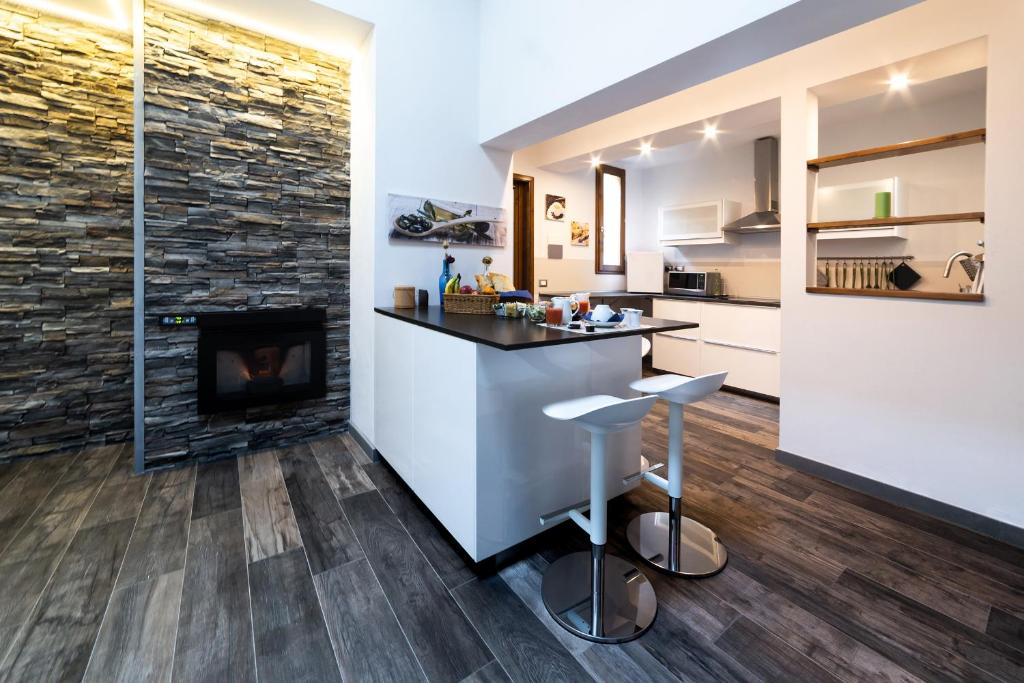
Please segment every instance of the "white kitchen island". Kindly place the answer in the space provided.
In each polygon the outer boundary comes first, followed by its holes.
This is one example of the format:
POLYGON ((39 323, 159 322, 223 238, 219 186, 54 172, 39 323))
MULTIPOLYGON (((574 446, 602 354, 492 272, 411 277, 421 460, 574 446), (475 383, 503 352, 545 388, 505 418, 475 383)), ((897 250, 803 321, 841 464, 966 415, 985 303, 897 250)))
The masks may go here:
MULTIPOLYGON (((444 314, 438 306, 425 309, 376 308, 374 423, 376 449, 475 562, 483 560, 542 531, 538 516, 583 501, 589 496, 589 433, 575 426, 545 418, 540 409, 548 403, 592 394, 631 395, 628 384, 641 376, 641 335, 697 327, 694 323, 643 318, 644 328, 586 335, 538 326, 524 320, 507 320, 491 316, 444 314)), ((626 491, 621 478, 640 469, 640 431, 636 428, 610 436, 608 456, 609 498, 626 491)))

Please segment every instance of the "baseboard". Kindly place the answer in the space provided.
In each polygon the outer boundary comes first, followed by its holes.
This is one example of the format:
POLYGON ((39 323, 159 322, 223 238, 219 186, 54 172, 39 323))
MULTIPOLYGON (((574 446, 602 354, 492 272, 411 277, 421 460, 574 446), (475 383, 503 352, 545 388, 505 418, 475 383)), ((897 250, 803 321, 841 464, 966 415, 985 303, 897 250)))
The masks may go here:
MULTIPOLYGON (((731 386, 727 384, 720 387, 723 391, 757 399, 776 404, 780 403, 779 397, 731 386)), ((652 367, 644 366, 644 369, 649 370, 655 374, 661 375, 674 373, 652 367)))
POLYGON ((1024 549, 1024 529, 999 520, 994 519, 933 499, 781 450, 776 448, 775 455, 777 461, 793 468, 839 485, 882 500, 935 518, 992 538, 1007 544, 1024 549))
POLYGON ((776 404, 780 403, 779 397, 769 395, 749 390, 727 385, 723 385, 721 390, 731 393, 757 399, 776 404))
POLYGON ((348 427, 351 435, 369 457, 375 462, 379 462, 381 459, 381 455, 358 429, 350 422, 349 423, 348 427))

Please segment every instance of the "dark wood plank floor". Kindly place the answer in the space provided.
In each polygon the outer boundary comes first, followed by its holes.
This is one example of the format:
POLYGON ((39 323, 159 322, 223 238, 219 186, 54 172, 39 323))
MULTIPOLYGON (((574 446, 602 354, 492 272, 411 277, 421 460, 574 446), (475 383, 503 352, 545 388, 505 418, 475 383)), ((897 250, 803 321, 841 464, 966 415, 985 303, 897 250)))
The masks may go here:
MULTIPOLYGON (((1024 681, 1024 551, 816 479, 774 462, 778 406, 724 392, 687 409, 685 510, 717 531, 730 550, 730 564, 716 577, 690 582, 646 570, 660 601, 653 629, 637 642, 605 647, 571 637, 548 617, 539 596, 543 570, 563 553, 588 548, 584 533, 565 523, 535 539, 509 564, 491 571, 469 565, 407 488, 382 463, 372 463, 348 435, 243 458, 138 477, 130 476, 130 446, 115 446, 0 466, 0 681, 78 680, 107 681, 497 681, 520 680, 1024 681)), ((632 516, 666 505, 659 491, 642 487, 611 504, 611 550, 632 560, 623 532, 632 516)), ((667 449, 666 409, 659 404, 643 425, 645 454, 661 461, 667 449)))

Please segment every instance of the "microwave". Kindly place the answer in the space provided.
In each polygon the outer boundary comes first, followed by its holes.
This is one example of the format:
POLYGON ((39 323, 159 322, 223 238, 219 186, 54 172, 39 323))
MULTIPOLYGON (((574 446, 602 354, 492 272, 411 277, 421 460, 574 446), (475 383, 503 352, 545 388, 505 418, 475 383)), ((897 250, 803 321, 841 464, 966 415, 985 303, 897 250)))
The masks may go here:
POLYGON ((670 270, 665 272, 664 293, 669 294, 685 294, 705 296, 721 296, 723 292, 722 278, 720 272, 706 272, 670 270))

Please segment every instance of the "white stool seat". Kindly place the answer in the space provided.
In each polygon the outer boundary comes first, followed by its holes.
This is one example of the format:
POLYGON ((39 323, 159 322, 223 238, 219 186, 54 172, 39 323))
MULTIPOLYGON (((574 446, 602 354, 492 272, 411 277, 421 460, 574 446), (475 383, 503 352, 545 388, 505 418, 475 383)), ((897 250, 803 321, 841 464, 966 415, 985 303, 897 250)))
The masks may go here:
POLYGON ((635 381, 629 385, 631 389, 647 394, 653 394, 669 402, 679 404, 690 404, 701 400, 721 389, 728 372, 719 372, 692 378, 669 374, 654 376, 635 381))
POLYGON ((619 431, 639 421, 646 415, 657 400, 656 395, 629 399, 624 399, 608 395, 593 395, 554 403, 543 407, 544 414, 554 419, 565 421, 575 421, 589 431, 619 431))
POLYGON ((641 347, 642 351, 641 356, 643 357, 649 354, 652 348, 652 343, 645 337, 641 337, 641 347))

